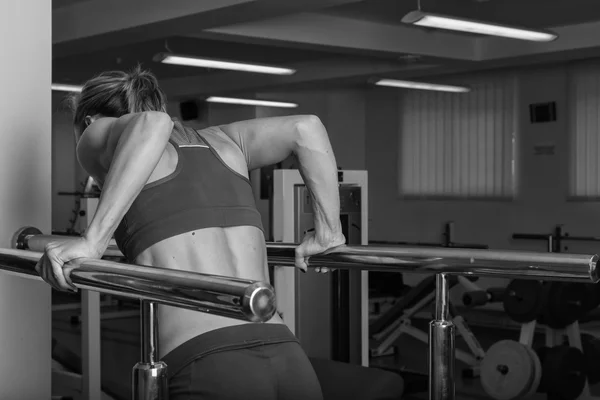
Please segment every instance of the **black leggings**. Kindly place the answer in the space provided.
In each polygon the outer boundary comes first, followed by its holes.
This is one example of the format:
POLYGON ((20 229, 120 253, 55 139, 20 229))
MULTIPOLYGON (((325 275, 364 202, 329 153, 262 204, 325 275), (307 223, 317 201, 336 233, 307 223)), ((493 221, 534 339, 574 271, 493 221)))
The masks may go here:
POLYGON ((168 366, 170 400, 236 400, 241 399, 282 400, 322 400, 323 397, 318 379, 308 358, 289 329, 284 324, 256 324, 252 323, 218 329, 198 336, 177 347, 162 359, 168 366))

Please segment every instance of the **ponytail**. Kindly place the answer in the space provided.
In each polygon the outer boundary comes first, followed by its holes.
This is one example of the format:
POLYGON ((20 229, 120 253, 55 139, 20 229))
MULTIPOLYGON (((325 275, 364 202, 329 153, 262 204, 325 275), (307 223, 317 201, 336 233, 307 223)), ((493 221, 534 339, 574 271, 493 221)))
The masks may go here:
POLYGON ((166 112, 166 97, 159 86, 158 81, 152 73, 143 70, 138 66, 128 74, 124 84, 125 97, 127 100, 127 108, 129 113, 133 113, 147 111, 161 111, 166 112))

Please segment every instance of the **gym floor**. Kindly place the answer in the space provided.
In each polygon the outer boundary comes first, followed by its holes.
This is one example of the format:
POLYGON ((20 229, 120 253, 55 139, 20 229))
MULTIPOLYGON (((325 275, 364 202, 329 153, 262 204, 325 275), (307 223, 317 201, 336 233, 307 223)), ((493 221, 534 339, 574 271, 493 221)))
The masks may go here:
MULTIPOLYGON (((139 361, 139 319, 135 317, 122 318, 103 320, 101 324, 102 345, 101 349, 102 379, 103 389, 117 400, 130 398, 130 375, 132 366, 139 361)), ((374 366, 379 366, 399 370, 405 369, 414 373, 426 374, 427 370, 426 344, 406 335, 402 335, 397 342, 397 351, 395 355, 375 358, 370 362, 374 366)), ((81 325, 71 323, 71 317, 78 314, 76 310, 53 312, 53 338, 56 342, 55 353, 59 352, 62 359, 67 358, 67 364, 76 363, 81 354, 81 325)), ((471 326, 472 331, 485 350, 498 340, 509 339, 518 340, 518 331, 513 328, 498 329, 497 322, 494 327, 471 326)), ((457 399, 489 399, 482 389, 478 379, 461 379, 460 374, 465 365, 457 362, 457 376, 456 387, 457 399)), ((415 387, 411 385, 411 374, 406 375, 407 388, 411 393, 407 393, 404 399, 427 399, 427 392, 423 385, 422 379, 418 380, 417 389, 425 390, 414 392, 415 387)), ((412 326, 427 331, 427 319, 415 319, 412 326)), ((600 323, 589 323, 584 326, 587 332, 600 332, 600 323)), ((600 395, 600 384, 590 389, 594 395, 600 395)), ((457 337, 456 346, 467 348, 461 338, 457 337)), ((546 399, 546 395, 538 394, 532 398, 538 400, 546 399)), ((535 343, 543 343, 543 335, 537 335, 535 343)), ((487 316, 487 318, 502 318, 502 316, 487 316)), ((63 302, 57 297, 53 302, 63 302)), ((468 320, 476 316, 464 316, 468 320)), ((112 311, 107 306, 103 311, 112 311)))

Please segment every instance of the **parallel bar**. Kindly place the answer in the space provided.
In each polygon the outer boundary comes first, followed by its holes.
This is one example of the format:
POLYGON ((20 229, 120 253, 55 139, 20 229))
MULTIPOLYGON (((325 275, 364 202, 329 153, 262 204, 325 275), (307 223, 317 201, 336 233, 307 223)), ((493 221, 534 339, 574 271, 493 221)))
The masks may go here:
MULTIPOLYGON (((152 301, 163 304, 254 322, 266 322, 273 316, 276 310, 274 289, 266 283, 234 278, 154 267, 118 263, 105 260, 83 259, 70 263, 74 268, 69 274, 76 287, 126 297, 152 301)), ((0 270, 17 274, 22 277, 40 279, 34 268, 43 254, 31 251, 7 249, 0 249, 0 270)))
MULTIPOLYGON (((600 277, 597 265, 599 259, 598 255, 587 255, 496 250, 441 248, 416 248, 397 246, 389 247, 371 246, 340 246, 323 255, 310 257, 308 265, 326 267, 332 269, 357 268, 362 270, 391 272, 436 273, 510 278, 555 280, 581 282, 598 282, 600 277)), ((267 245, 268 263, 274 266, 294 266, 294 256, 295 244, 272 243, 267 245)))
MULTIPOLYGON (((597 254, 588 255, 557 253, 547 253, 504 250, 390 246, 341 246, 323 255, 310 257, 309 264, 314 267, 318 266, 339 269, 357 269, 371 271, 429 273, 441 273, 509 278, 555 280, 597 283, 600 279, 600 273, 597 267, 599 258, 597 254)), ((268 263, 273 266, 294 266, 296 244, 267 243, 268 263)), ((37 235, 26 235, 20 240, 23 245, 39 252, 50 241, 66 240, 65 236, 37 235)), ((104 256, 122 257, 122 253, 114 246, 110 246, 104 256)))

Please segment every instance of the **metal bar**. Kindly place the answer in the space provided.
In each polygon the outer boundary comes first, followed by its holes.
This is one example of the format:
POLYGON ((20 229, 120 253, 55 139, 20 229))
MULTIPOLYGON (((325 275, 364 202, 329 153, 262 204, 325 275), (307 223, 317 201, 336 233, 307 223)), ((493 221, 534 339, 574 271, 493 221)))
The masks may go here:
MULTIPOLYGON (((314 267, 319 266, 334 269, 350 269, 357 268, 363 270, 393 272, 434 273, 528 279, 538 279, 596 283, 600 278, 597 266, 599 257, 595 254, 591 255, 567 254, 498 250, 439 248, 425 248, 369 246, 340 246, 323 255, 310 257, 309 264, 314 267)), ((294 254, 295 244, 269 243, 267 247, 268 261, 271 266, 294 266, 294 254)))
MULTIPOLYGON (((126 297, 152 301, 163 304, 244 320, 264 322, 270 319, 276 311, 274 290, 269 284, 254 281, 147 266, 117 263, 105 260, 83 259, 69 264, 75 268, 69 274, 76 287, 126 297)), ((0 270, 35 279, 41 279, 34 269, 42 254, 37 252, 8 249, 0 249, 0 270)))
POLYGON ((449 283, 445 274, 436 274, 436 296, 435 319, 430 323, 429 332, 429 400, 454 400, 455 396, 454 370, 455 356, 455 327, 453 323, 449 318, 450 293, 449 283))
MULTIPOLYGON (((599 258, 598 254, 564 254, 501 250, 393 246, 341 246, 324 255, 310 257, 310 265, 341 269, 356 269, 370 271, 428 273, 442 273, 509 278, 558 280, 580 282, 598 282, 600 275, 597 266, 599 258)), ((278 243, 267 243, 267 252, 269 265, 278 266, 294 266, 296 244, 278 243)), ((29 248, 40 251, 48 242, 58 240, 67 240, 69 237, 46 235, 27 234, 15 240, 21 248, 29 248)), ((122 253, 114 246, 109 246, 104 256, 122 257, 122 253)))
POLYGON ((168 367, 164 362, 159 361, 158 340, 156 306, 153 302, 143 300, 140 305, 141 309, 141 361, 134 366, 132 373, 132 400, 168 400, 169 395, 168 388, 168 367))

